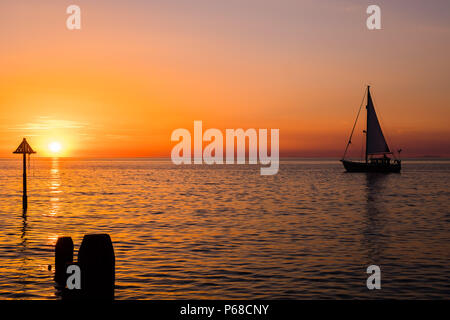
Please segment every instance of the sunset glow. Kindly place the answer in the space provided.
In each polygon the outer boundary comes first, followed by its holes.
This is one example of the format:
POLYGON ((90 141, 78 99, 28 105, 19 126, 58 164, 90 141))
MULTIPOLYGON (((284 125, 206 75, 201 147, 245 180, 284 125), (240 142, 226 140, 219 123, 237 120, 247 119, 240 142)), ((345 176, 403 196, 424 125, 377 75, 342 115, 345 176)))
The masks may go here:
POLYGON ((56 141, 52 142, 48 145, 49 150, 54 153, 59 153, 61 151, 62 147, 60 143, 56 141))
POLYGON ((311 156, 340 157, 344 148, 366 85, 372 84, 374 102, 389 143, 396 149, 402 147, 404 156, 450 155, 449 98, 447 91, 450 24, 439 5, 427 6, 426 2, 407 1, 409 15, 404 12, 404 6, 391 1, 382 2, 383 10, 389 13, 380 31, 368 31, 365 22, 365 3, 324 1, 319 5, 314 1, 258 2, 259 10, 245 4, 237 10, 235 3, 209 1, 194 5, 133 1, 129 2, 81 1, 77 2, 86 16, 81 30, 69 31, 65 25, 65 5, 55 6, 49 0, 23 6, 20 1, 1 1, 0 10, 7 13, 0 21, 0 29, 9 31, 0 34, 0 43, 7 49, 0 52, 1 77, 0 82, 0 156, 11 156, 11 151, 25 135, 38 152, 37 156, 45 156, 50 137, 71 137, 70 150, 63 144, 64 156, 126 157, 170 157, 172 131, 178 128, 190 128, 194 120, 202 120, 205 128, 278 128, 280 132, 280 156, 311 156))

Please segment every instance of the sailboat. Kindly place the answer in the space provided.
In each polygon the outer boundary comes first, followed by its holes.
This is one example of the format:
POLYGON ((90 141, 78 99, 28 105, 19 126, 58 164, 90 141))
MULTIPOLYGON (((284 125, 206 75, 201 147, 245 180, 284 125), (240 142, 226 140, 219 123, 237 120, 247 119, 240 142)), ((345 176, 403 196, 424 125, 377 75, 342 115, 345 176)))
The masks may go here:
POLYGON ((362 103, 361 105, 343 156, 341 160, 347 172, 374 172, 389 173, 393 172, 398 173, 401 169, 401 160, 397 159, 394 154, 390 149, 383 134, 373 103, 370 91, 370 85, 367 88, 367 102, 366 106, 367 114, 365 135, 366 135, 365 161, 356 161, 346 160, 345 158, 348 148, 351 143, 353 134, 361 109, 362 103))

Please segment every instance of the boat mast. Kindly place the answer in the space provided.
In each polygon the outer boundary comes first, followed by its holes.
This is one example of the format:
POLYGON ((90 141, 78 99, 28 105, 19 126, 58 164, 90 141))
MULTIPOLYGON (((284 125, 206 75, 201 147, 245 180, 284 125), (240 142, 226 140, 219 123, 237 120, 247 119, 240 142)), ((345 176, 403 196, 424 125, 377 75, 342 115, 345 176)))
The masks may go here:
POLYGON ((367 147, 368 143, 368 131, 367 133, 368 125, 368 116, 369 118, 368 105, 369 101, 371 101, 370 86, 369 84, 367 87, 367 97, 366 112, 367 116, 366 117, 366 128, 365 132, 366 138, 365 155, 365 161, 367 164, 368 160, 368 151, 367 147))

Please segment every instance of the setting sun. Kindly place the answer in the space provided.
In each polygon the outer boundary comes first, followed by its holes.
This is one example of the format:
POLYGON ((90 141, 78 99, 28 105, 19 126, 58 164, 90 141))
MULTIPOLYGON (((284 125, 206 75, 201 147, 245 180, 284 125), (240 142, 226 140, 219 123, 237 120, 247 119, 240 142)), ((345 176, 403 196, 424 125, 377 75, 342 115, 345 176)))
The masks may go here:
POLYGON ((54 141, 56 142, 51 142, 48 146, 49 150, 54 153, 57 153, 61 151, 62 147, 62 145, 58 142, 54 141))

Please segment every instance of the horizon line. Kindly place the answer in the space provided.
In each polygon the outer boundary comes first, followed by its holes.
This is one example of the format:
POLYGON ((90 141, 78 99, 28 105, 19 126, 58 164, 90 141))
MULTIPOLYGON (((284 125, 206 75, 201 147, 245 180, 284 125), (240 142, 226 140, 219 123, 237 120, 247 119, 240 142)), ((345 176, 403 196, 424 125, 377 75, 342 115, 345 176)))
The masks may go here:
MULTIPOLYGON (((33 158, 38 159, 52 159, 56 158, 65 159, 158 159, 171 160, 170 156, 165 157, 147 156, 42 156, 34 155, 33 158)), ((402 157, 401 160, 426 159, 431 160, 435 159, 444 160, 450 160, 450 155, 420 155, 418 156, 412 156, 402 157)), ((280 156, 280 160, 283 159, 318 159, 339 160, 343 157, 333 156, 280 156)), ((0 156, 0 159, 3 160, 16 159, 15 155, 9 156, 0 156)), ((354 157, 349 157, 349 159, 358 159, 360 158, 354 157)))

